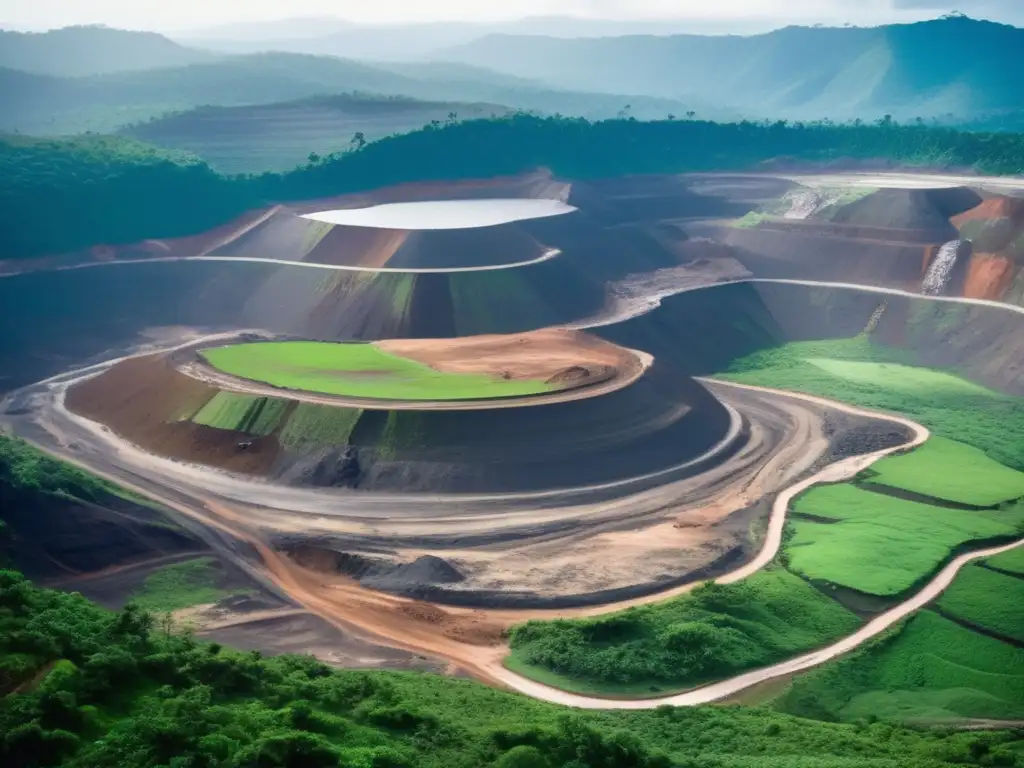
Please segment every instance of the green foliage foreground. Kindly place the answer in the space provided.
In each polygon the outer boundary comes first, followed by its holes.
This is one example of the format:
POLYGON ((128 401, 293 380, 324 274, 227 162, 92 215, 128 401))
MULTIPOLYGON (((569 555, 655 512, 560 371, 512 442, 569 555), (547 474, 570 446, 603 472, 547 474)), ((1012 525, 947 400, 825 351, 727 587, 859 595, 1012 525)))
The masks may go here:
POLYGON ((916 731, 882 724, 851 726, 812 722, 761 710, 700 708, 635 712, 574 712, 465 681, 418 674, 335 671, 305 656, 266 659, 154 630, 152 617, 132 606, 114 615, 76 595, 35 588, 13 571, 0 574, 0 694, 0 764, 25 768, 44 766, 154 768, 158 766, 268 768, 275 766, 365 768, 587 768, 669 767, 735 768, 935 768, 952 765, 1012 765, 1012 733, 981 734, 916 731))
MULTIPOLYGON (((336 153, 288 173, 229 178, 219 175, 195 156, 162 151, 132 140, 90 136, 64 140, 35 140, 0 136, 0 244, 5 258, 21 258, 111 244, 196 233, 271 201, 311 199, 413 181, 492 177, 544 167, 569 178, 610 177, 615 175, 750 169, 775 158, 813 162, 841 159, 884 159, 898 164, 928 167, 971 167, 986 173, 1009 174, 1024 173, 1024 135, 962 133, 948 129, 920 126, 807 124, 613 120, 591 123, 585 120, 517 114, 508 117, 435 126, 371 143, 355 151, 336 153)), ((339 150, 349 142, 339 138, 339 150)))
POLYGON ((860 622, 855 615, 780 567, 758 573, 738 583, 724 585, 708 583, 680 597, 592 619, 548 621, 532 621, 511 629, 512 657, 505 663, 516 671, 567 690, 604 694, 629 693, 645 694, 688 687, 710 680, 729 677, 751 668, 764 666, 824 645, 854 631, 860 622))

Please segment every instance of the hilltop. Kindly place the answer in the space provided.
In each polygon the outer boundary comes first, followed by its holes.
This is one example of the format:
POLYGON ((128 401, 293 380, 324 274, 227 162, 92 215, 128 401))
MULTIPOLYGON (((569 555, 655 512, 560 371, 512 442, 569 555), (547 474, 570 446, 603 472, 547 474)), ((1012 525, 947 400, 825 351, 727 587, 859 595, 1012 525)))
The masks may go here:
POLYGON ((543 78, 553 86, 599 91, 611 90, 666 98, 709 100, 719 105, 741 108, 749 115, 836 119, 878 117, 887 112, 903 118, 963 115, 1018 109, 1024 98, 1024 84, 1012 75, 1024 44, 1024 29, 957 16, 926 22, 865 28, 828 28, 790 27, 756 36, 651 35, 571 40, 539 36, 493 35, 437 53, 435 57, 487 67, 524 77, 543 78))
POLYGON ((217 59, 217 54, 181 45, 157 33, 128 31, 100 26, 75 26, 38 33, 0 30, 0 66, 37 74, 80 77, 115 72, 187 65, 217 59))

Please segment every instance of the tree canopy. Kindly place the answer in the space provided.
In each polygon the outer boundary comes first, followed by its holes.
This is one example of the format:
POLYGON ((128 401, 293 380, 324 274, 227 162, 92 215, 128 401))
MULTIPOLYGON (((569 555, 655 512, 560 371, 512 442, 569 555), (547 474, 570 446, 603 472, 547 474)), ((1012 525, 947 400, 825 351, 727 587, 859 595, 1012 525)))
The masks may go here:
POLYGON ((888 118, 873 124, 758 122, 720 123, 692 120, 642 122, 627 118, 597 122, 559 117, 543 118, 521 113, 500 118, 431 124, 420 130, 367 143, 339 138, 339 151, 326 156, 312 155, 309 162, 289 172, 225 177, 196 156, 167 152, 124 138, 90 136, 66 140, 0 139, 0 226, 3 258, 21 258, 78 250, 94 246, 193 234, 226 221, 248 209, 276 201, 301 200, 361 191, 403 182, 496 176, 542 167, 569 178, 588 178, 635 174, 763 169, 769 160, 789 164, 836 163, 870 160, 931 169, 959 168, 994 174, 1024 173, 1024 135, 1012 133, 972 133, 921 124, 901 125, 888 118))

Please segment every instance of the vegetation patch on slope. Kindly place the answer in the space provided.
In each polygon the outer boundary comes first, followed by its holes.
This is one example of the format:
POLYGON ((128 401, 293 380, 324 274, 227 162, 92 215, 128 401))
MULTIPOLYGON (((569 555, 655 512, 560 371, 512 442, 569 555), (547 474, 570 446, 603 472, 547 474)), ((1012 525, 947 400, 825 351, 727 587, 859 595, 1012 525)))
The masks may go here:
POLYGON ((938 603, 939 608, 950 617, 964 621, 989 631, 1024 644, 1024 580, 987 569, 978 565, 972 565, 961 572, 948 590, 943 594, 938 603))
POLYGON ((890 457, 875 463, 862 477, 871 482, 953 502, 982 507, 991 506, 1024 497, 1024 473, 1010 469, 989 458, 982 450, 940 437, 932 437, 923 445, 906 454, 890 457))
POLYGON ((1024 717, 1024 650, 969 630, 927 609, 913 616, 897 628, 854 653, 796 678, 790 690, 777 700, 774 707, 787 713, 833 721, 880 720, 937 723, 974 718, 1013 720, 1024 717))
POLYGON ((765 710, 708 707, 629 712, 574 711, 485 687, 475 682, 431 675, 334 670, 308 657, 285 656, 267 659, 153 629, 153 619, 133 605, 118 613, 106 612, 79 596, 34 588, 14 572, 0 572, 0 693, 0 761, 11 766, 108 765, 141 768, 167 764, 327 768, 341 765, 356 768, 560 768, 571 765, 631 768, 732 765, 765 768, 829 768, 870 765, 874 768, 932 768, 983 764, 974 744, 983 743, 985 758, 1005 753, 1014 735, 921 731, 883 725, 860 727, 808 721, 765 710))
POLYGON ((878 369, 879 375, 875 381, 856 380, 826 372, 821 366, 810 363, 807 359, 906 364, 906 357, 897 350, 872 344, 865 335, 847 339, 795 342, 760 351, 733 361, 718 377, 736 382, 792 390, 822 396, 868 408, 899 413, 928 427, 933 433, 980 449, 997 462, 1016 469, 1024 469, 1024 442, 1017 437, 1024 432, 1024 400, 987 390, 973 394, 963 385, 976 386, 950 374, 919 367, 914 369, 915 386, 911 389, 892 386, 892 377, 878 369))
POLYGON ((252 396, 224 391, 220 391, 192 418, 192 422, 220 429, 244 432, 248 434, 265 436, 274 432, 288 405, 287 401, 274 398, 252 396))
POLYGON ((155 571, 146 578, 142 588, 133 595, 132 601, 145 611, 170 612, 196 605, 213 603, 227 596, 232 592, 219 587, 220 573, 213 558, 203 557, 165 566, 155 571))
POLYGON ((931 573, 960 547, 971 542, 1019 535, 1024 529, 1024 505, 996 511, 970 511, 942 508, 871 492, 848 483, 815 487, 799 497, 792 508, 796 513, 812 516, 816 520, 794 519, 788 522, 792 533, 785 546, 790 567, 809 578, 822 580, 878 596, 895 596, 912 587, 922 578, 931 573))
POLYGON ((553 387, 541 381, 494 377, 483 375, 442 372, 420 363, 388 353, 371 344, 351 344, 299 341, 247 343, 203 350, 202 354, 210 364, 230 374, 280 387, 344 396, 398 400, 465 400, 532 395, 550 391, 553 387))
POLYGON ((278 438, 281 445, 290 450, 301 450, 322 446, 343 445, 348 444, 352 432, 363 413, 362 409, 356 409, 324 406, 307 403, 299 403, 288 419, 278 438))
POLYGON ((782 568, 773 568, 731 585, 708 583, 683 596, 593 619, 526 622, 510 630, 511 655, 505 662, 508 667, 531 678, 570 691, 605 694, 645 694, 689 687, 772 663, 821 646, 853 631, 860 623, 855 615, 782 568))

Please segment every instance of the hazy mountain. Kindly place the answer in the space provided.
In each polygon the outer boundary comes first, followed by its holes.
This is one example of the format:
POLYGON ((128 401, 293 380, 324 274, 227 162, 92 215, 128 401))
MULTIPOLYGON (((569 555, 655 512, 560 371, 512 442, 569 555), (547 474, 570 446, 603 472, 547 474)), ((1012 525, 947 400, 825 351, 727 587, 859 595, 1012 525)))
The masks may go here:
POLYGON ((32 73, 67 76, 80 76, 183 65, 212 60, 218 57, 210 52, 185 47, 157 33, 128 31, 96 26, 79 26, 38 33, 0 30, 0 66, 32 73))
POLYGON ((561 38, 613 36, 631 34, 667 34, 684 31, 707 33, 730 31, 756 31, 764 27, 764 20, 734 22, 678 20, 619 21, 549 16, 492 24, 447 22, 386 25, 362 25, 333 17, 286 19, 279 21, 230 24, 175 36, 186 44, 232 53, 251 53, 271 50, 372 60, 408 61, 431 56, 444 48, 464 44, 492 34, 523 35, 541 35, 561 38))
POLYGON ((202 106, 235 106, 265 104, 355 92, 426 100, 498 104, 514 108, 595 118, 615 116, 629 103, 629 113, 638 118, 660 118, 672 113, 680 115, 696 105, 668 99, 601 93, 593 94, 552 89, 530 81, 461 64, 373 65, 336 58, 280 53, 225 57, 213 62, 134 72, 122 72, 82 78, 58 78, 0 69, 0 130, 40 134, 61 134, 88 130, 102 132, 171 112, 202 106))
POLYGON ((958 17, 928 22, 870 28, 823 28, 791 27, 757 36, 627 36, 614 38, 569 40, 534 36, 491 36, 438 53, 437 58, 487 67, 525 78, 543 79, 552 86, 582 90, 609 91, 715 103, 759 116, 850 118, 877 116, 888 112, 901 117, 975 114, 1016 108, 1024 103, 1024 80, 1017 71, 1024 46, 1024 29, 958 17))

